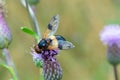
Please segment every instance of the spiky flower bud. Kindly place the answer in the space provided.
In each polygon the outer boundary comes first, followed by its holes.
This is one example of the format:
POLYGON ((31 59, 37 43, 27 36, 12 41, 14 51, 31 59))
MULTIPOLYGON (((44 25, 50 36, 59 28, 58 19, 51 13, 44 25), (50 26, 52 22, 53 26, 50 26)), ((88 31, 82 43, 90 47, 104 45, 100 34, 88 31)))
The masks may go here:
POLYGON ((3 48, 9 47, 8 46, 10 43, 12 39, 12 37, 10 29, 9 29, 7 24, 6 23, 4 19, 4 14, 5 12, 3 11, 7 11, 3 9, 5 9, 4 6, 4 0, 0 0, 0 46, 1 50, 3 48))
POLYGON ((111 24, 113 25, 109 25, 105 26, 105 27, 102 31, 100 35, 100 38, 103 43, 103 44, 107 45, 107 50, 108 48, 107 53, 107 58, 110 63, 114 65, 118 64, 119 62, 120 64, 120 26, 116 24, 111 24))

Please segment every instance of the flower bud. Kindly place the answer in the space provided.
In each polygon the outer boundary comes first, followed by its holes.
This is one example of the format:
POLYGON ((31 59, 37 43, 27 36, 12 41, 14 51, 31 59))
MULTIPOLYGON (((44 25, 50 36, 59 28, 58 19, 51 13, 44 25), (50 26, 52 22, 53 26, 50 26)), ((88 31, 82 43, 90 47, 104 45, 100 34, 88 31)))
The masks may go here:
POLYGON ((108 46, 107 54, 107 58, 108 60, 111 64, 115 65, 120 63, 120 45, 119 47, 120 43, 118 44, 113 44, 112 46, 108 46))

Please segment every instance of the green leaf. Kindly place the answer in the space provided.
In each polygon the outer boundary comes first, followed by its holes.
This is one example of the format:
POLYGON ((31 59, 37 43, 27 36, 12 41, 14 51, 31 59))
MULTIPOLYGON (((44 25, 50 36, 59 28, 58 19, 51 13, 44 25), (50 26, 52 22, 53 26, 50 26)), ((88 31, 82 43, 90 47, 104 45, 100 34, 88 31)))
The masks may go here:
POLYGON ((26 33, 34 36, 37 34, 28 28, 26 27, 21 27, 21 30, 26 33))
POLYGON ((32 36, 36 39, 38 40, 39 38, 39 36, 33 31, 26 27, 21 27, 21 30, 26 33, 32 36))

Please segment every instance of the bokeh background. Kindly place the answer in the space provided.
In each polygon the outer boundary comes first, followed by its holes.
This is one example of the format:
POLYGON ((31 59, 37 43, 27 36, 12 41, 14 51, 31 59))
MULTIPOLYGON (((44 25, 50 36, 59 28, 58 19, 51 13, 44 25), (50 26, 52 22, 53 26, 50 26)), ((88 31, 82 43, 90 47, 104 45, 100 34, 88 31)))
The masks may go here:
MULTIPOLYGON (((64 36, 67 40, 72 42, 75 46, 75 48, 69 50, 65 50, 61 51, 57 58, 62 67, 63 71, 63 79, 61 80, 114 80, 113 67, 107 62, 106 57, 106 46, 104 46, 101 42, 99 38, 99 35, 101 30, 105 25, 115 23, 119 24, 120 22, 120 0, 40 0, 40 2, 36 7, 36 14, 40 27, 42 35, 43 34, 52 16, 59 14, 60 16, 60 21, 59 28, 56 34, 59 34, 64 36)), ((20 0, 6 0, 6 6, 8 10, 8 14, 7 15, 6 20, 12 32, 13 38, 13 40, 10 46, 9 45, 9 50, 11 54, 12 59, 13 59, 17 69, 19 76, 21 80, 40 80, 39 77, 39 68, 37 68, 34 64, 32 60, 32 56, 28 53, 30 53, 30 49, 33 45, 35 42, 34 43, 34 38, 22 32, 20 29, 21 26, 26 26, 32 29, 32 25, 27 10, 21 5, 20 0)), ((0 68, 0 80, 9 80, 10 76, 7 70, 1 67, 0 68)), ((120 68, 118 65, 119 75, 120 77, 120 68)))

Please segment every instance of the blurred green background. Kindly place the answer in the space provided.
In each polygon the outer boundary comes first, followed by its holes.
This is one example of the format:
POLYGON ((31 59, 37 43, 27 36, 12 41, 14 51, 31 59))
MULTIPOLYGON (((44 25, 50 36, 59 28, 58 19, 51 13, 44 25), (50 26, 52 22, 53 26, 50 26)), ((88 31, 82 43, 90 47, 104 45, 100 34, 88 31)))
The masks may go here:
MULTIPOLYGON (((39 22, 40 28, 43 34, 52 16, 58 14, 60 15, 60 21, 59 28, 56 34, 59 34, 64 36, 67 40, 72 42, 75 46, 75 48, 69 50, 65 50, 61 51, 57 58, 62 67, 63 71, 63 79, 61 80, 114 80, 113 67, 107 62, 106 57, 106 47, 102 45, 99 38, 99 34, 104 25, 112 23, 120 23, 120 0, 40 0, 40 2, 36 7, 36 12, 37 18, 39 22)), ((28 13, 25 8, 21 5, 20 0, 6 0, 6 6, 8 10, 8 14, 7 15, 6 20, 12 32, 13 38, 13 40, 10 46, 9 45, 9 50, 16 66, 19 76, 21 80, 39 80, 39 68, 37 68, 34 64, 32 60, 32 56, 28 53, 30 53, 30 49, 33 45, 35 42, 34 43, 34 38, 22 32, 20 29, 21 26, 27 26, 31 29, 33 28, 32 27, 28 13)), ((10 77, 9 73, 4 68, 0 67, 0 80, 8 80, 10 77)), ((120 67, 118 65, 119 74, 119 78, 120 76, 120 67)))

